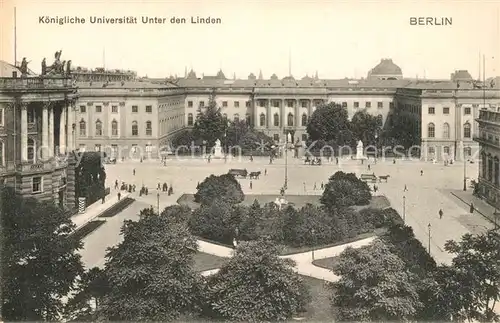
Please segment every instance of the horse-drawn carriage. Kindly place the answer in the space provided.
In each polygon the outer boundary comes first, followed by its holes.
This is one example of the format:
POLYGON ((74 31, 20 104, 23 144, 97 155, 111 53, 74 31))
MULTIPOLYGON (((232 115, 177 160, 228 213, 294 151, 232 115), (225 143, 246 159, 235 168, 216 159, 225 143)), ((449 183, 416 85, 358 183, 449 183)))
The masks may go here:
POLYGON ((230 174, 236 177, 239 177, 246 178, 248 174, 248 171, 245 169, 230 169, 228 172, 228 174, 230 174))
POLYGON ((304 164, 315 165, 321 165, 322 163, 322 162, 321 158, 317 157, 312 157, 307 156, 304 161, 304 164))

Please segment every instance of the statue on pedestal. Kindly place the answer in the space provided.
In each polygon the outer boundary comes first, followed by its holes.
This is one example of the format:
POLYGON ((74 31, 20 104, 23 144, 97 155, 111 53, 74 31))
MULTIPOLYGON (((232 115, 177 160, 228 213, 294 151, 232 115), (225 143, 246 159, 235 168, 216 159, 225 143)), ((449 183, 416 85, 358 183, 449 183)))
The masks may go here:
POLYGON ((215 141, 215 145, 213 149, 213 158, 219 158, 223 157, 222 149, 221 147, 221 143, 220 139, 218 139, 215 141))
POLYGON ((42 61, 41 66, 41 75, 43 76, 47 74, 47 70, 46 59, 45 57, 42 61))
POLYGON ((71 73, 71 62, 73 61, 69 60, 68 60, 66 64, 66 75, 70 75, 71 73))
POLYGON ((53 64, 48 68, 46 67, 45 58, 42 62, 42 75, 61 76, 65 75, 65 69, 66 61, 61 62, 60 57, 61 59, 62 50, 60 50, 55 52, 54 57, 55 59, 53 64), (43 73, 44 67, 43 67, 45 64, 45 74, 43 73))
POLYGON ((25 56, 22 61, 19 69, 22 77, 26 77, 28 73, 28 66, 29 62, 25 59, 27 58, 25 56))
POLYGON ((364 155, 363 146, 364 148, 363 142, 360 140, 359 140, 357 145, 356 158, 357 159, 366 159, 366 157, 364 155))

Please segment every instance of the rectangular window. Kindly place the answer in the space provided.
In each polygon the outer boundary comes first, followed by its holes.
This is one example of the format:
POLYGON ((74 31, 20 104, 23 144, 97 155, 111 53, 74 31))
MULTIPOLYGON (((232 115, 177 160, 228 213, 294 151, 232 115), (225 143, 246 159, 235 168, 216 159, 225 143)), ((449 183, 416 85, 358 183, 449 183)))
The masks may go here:
POLYGON ((95 112, 97 113, 101 113, 102 111, 102 106, 96 105, 95 108, 95 112))
POLYGON ((234 106, 235 108, 239 108, 239 101, 234 101, 234 106))
POLYGON ((280 105, 280 101, 276 100, 272 101, 273 103, 273 107, 279 107, 280 105))
POLYGON ((448 107, 443 107, 443 114, 448 115, 450 112, 450 108, 448 107))
POLYGON ((146 113, 152 113, 152 106, 151 105, 148 105, 145 107, 146 113))
POLYGON ((377 105, 378 109, 382 109, 383 107, 383 102, 378 102, 377 105))
POLYGON ((342 102, 342 106, 343 108, 347 108, 347 102, 342 102))
POLYGON ((223 107, 227 107, 228 106, 228 102, 227 101, 223 101, 222 104, 223 107))
POLYGON ((111 147, 112 149, 111 153, 111 157, 112 157, 116 158, 118 155, 118 145, 116 144, 112 144, 111 147))
POLYGON ((38 176, 32 178, 32 192, 34 193, 38 193, 42 192, 42 177, 38 176))
POLYGON ((112 111, 110 112, 114 113, 118 113, 118 106, 112 106, 112 111))
POLYGON ((465 107, 464 110, 464 114, 466 115, 470 115, 471 113, 471 108, 469 107, 465 107))
POLYGON ((392 109, 394 108, 394 102, 390 102, 389 104, 389 108, 392 109))
POLYGON ((431 115, 435 114, 435 108, 433 107, 428 107, 428 114, 433 114, 431 115))
POLYGON ((435 147, 431 146, 429 147, 428 148, 428 153, 430 154, 434 154, 435 152, 435 147))
POLYGON ((146 135, 148 136, 152 136, 152 128, 150 127, 146 127, 146 135))
POLYGON ((203 108, 204 106, 204 101, 200 101, 199 103, 199 107, 203 108))
POLYGON ((134 105, 132 107, 132 113, 138 113, 138 106, 134 105))
POLYGON ((0 108, 0 125, 3 125, 4 123, 4 109, 2 108, 0 108))
POLYGON ((188 107, 191 108, 193 107, 193 101, 188 101, 188 107))
MULTIPOLYGON (((246 107, 249 108, 251 107, 251 101, 246 101, 246 107)), ((263 104, 263 100, 261 103, 263 104)), ((263 106, 262 104, 261 106, 263 106)))
POLYGON ((288 100, 287 103, 287 107, 293 107, 293 100, 288 100))
POLYGON ((301 101, 301 106, 302 108, 306 108, 307 106, 307 101, 301 101))
POLYGON ((81 105, 80 108, 80 113, 86 113, 86 106, 85 105, 81 105))
POLYGON ((371 108, 371 102, 365 102, 365 107, 367 108, 371 108))
POLYGON ((359 102, 354 102, 354 108, 359 108, 359 102))

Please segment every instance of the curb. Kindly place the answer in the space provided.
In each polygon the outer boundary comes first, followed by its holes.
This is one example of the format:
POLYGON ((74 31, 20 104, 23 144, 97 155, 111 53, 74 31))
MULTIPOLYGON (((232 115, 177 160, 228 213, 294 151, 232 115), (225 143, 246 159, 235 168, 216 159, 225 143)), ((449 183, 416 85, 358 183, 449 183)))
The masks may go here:
MULTIPOLYGON (((489 222, 494 225, 495 225, 495 221, 493 220, 476 208, 474 208, 474 212, 475 211, 478 213, 489 222)), ((450 192, 451 196, 452 195, 462 202, 467 205, 470 205, 470 202, 468 202, 463 199, 457 195, 453 192, 450 192)))

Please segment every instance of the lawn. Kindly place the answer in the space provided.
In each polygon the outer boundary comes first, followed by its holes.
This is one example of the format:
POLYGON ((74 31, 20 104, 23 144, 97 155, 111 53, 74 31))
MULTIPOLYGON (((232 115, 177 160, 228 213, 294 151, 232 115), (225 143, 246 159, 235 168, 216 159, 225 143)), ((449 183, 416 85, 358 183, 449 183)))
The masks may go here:
POLYGON ((311 301, 307 307, 307 311, 303 315, 305 321, 316 322, 334 322, 334 313, 331 306, 330 299, 331 292, 327 285, 329 283, 319 279, 300 275, 306 285, 309 287, 311 297, 311 301))
POLYGON ((316 266, 331 270, 333 267, 339 263, 339 257, 337 256, 335 257, 331 257, 313 261, 313 264, 316 266))
MULTIPOLYGON (((287 195, 286 200, 294 204, 296 208, 300 208, 304 206, 309 203, 316 205, 320 205, 320 195, 287 195)), ((275 201, 281 195, 252 195, 248 194, 250 195, 245 195, 242 205, 252 205, 256 199, 260 205, 264 205, 267 203, 275 201)), ((358 210, 369 207, 383 209, 390 206, 389 202, 385 196, 374 196, 370 202, 370 204, 365 206, 355 206, 354 208, 358 210)), ((190 207, 191 209, 195 209, 199 207, 198 203, 194 202, 194 194, 184 194, 176 201, 180 205, 184 205, 190 207)))
POLYGON ((197 252, 194 256, 195 263, 194 266, 194 270, 198 272, 219 268, 224 264, 226 263, 227 259, 225 258, 212 255, 201 252, 197 252))

